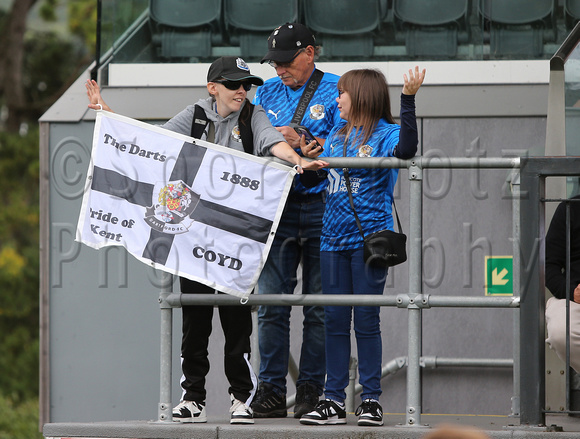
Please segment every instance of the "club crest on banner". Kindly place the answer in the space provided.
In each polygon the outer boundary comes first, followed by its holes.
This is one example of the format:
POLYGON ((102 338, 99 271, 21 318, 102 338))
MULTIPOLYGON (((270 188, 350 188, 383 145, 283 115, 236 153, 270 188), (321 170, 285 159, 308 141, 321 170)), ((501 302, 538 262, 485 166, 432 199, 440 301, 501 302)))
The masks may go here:
POLYGON ((156 184, 153 191, 153 198, 151 207, 147 207, 144 220, 151 228, 163 233, 174 234, 186 233, 194 221, 189 217, 199 202, 201 196, 196 193, 182 181, 177 181, 165 184, 161 183, 156 184))

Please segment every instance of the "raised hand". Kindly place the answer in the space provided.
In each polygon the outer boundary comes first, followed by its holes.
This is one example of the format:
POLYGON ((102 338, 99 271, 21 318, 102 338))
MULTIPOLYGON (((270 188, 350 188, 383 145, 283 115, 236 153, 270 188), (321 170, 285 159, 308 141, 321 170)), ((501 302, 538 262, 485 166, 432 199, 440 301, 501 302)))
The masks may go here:
POLYGON ((99 87, 96 81, 89 79, 84 83, 87 90, 87 94, 89 101, 88 107, 95 110, 104 110, 112 112, 112 111, 104 101, 101 96, 99 87))
POLYGON ((403 88, 402 93, 406 95, 415 95, 419 89, 423 82, 425 77, 426 69, 423 69, 421 73, 418 66, 415 66, 415 71, 409 68, 409 75, 404 74, 404 84, 403 88))

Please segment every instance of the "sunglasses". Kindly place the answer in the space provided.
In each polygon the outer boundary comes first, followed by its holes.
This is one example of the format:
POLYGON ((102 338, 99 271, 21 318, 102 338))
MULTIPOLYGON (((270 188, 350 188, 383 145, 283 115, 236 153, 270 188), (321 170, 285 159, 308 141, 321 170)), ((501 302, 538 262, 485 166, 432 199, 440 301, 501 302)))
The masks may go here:
POLYGON ((307 50, 305 49, 307 48, 302 48, 296 52, 293 58, 288 62, 278 62, 271 60, 267 61, 270 66, 274 68, 280 67, 283 68, 287 68, 291 66, 299 55, 307 50))
POLYGON ((221 81, 213 81, 213 82, 223 84, 227 89, 232 90, 238 90, 242 85, 245 91, 249 91, 253 85, 249 82, 245 81, 236 81, 225 80, 221 81))

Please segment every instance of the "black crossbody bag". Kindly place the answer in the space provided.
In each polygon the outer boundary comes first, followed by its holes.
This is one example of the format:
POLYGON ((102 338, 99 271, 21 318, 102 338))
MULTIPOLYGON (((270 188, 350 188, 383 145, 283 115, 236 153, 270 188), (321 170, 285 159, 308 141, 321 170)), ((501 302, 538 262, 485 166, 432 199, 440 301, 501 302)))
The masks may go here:
MULTIPOLYGON (((354 214, 356 222, 364 243, 364 261, 369 265, 382 268, 401 264, 407 260, 406 247, 406 243, 407 237, 402 231, 400 220, 393 199, 393 206, 397 222, 398 232, 387 230, 381 230, 365 236, 358 216, 354 205, 348 170, 347 168, 343 168, 344 175, 350 204, 354 214)), ((345 144, 345 153, 346 151, 346 142, 345 144)))

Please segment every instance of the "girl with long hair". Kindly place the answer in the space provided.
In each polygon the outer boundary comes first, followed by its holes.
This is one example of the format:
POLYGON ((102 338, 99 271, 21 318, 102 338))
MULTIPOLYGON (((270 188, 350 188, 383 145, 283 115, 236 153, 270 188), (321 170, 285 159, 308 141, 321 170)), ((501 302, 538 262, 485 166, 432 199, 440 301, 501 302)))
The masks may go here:
MULTIPOLYGON (((339 95, 337 99, 340 116, 346 123, 333 129, 329 135, 322 151, 312 144, 306 145, 302 142, 304 155, 311 157, 395 157, 403 159, 413 158, 417 150, 418 138, 415 111, 415 96, 424 80, 425 72, 416 67, 405 76, 401 99, 401 126, 396 124, 391 114, 388 84, 381 71, 366 69, 349 71, 341 77, 338 83, 339 95)), ((355 412, 358 416, 358 425, 367 426, 383 425, 383 413, 379 400, 381 393, 382 342, 380 328, 380 306, 325 306, 327 376, 325 388, 325 399, 320 401, 313 411, 302 416, 300 422, 307 425, 334 424, 346 424, 346 413, 344 408, 345 390, 349 381, 351 322, 354 313, 354 329, 357 343, 360 384, 364 387, 361 396, 362 402, 355 412)), ((329 170, 328 196, 323 221, 321 244, 321 269, 323 294, 383 294, 388 269, 366 264, 363 257, 363 241, 350 203, 343 169, 334 168, 329 170)), ((398 174, 398 169, 373 168, 369 169, 352 168, 345 176, 349 179, 354 205, 365 235, 384 229, 393 230, 392 204, 394 187, 398 174)))

